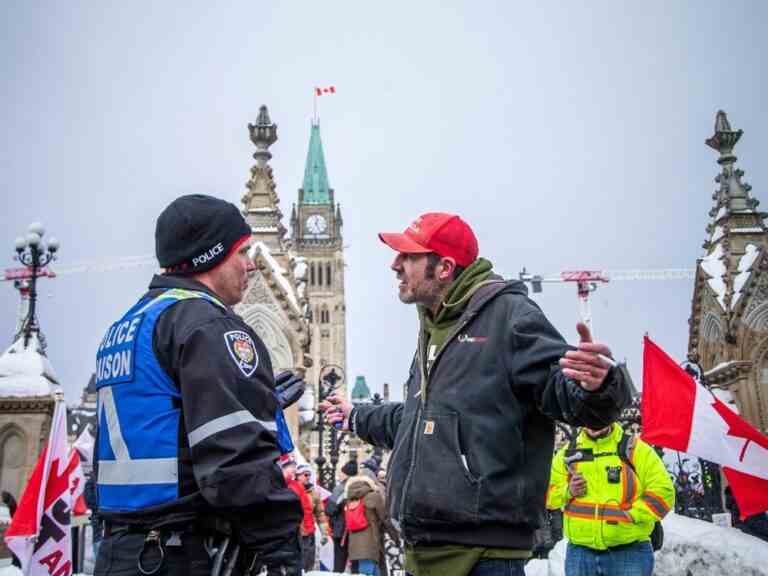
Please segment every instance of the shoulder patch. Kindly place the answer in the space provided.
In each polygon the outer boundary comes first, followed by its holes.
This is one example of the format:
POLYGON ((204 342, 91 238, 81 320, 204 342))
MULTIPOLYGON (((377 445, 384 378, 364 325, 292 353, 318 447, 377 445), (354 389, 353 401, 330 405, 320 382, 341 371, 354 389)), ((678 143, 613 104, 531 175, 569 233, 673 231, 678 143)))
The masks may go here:
POLYGON ((241 371, 246 377, 250 377, 254 372, 258 366, 259 360, 252 337, 246 331, 237 330, 226 332, 224 335, 226 346, 229 353, 233 360, 241 371))

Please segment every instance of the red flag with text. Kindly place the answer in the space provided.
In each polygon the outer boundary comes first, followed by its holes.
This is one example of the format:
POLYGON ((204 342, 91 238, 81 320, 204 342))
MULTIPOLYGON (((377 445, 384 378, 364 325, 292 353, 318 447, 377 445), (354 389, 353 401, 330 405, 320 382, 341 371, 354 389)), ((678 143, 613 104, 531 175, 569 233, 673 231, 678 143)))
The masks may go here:
POLYGON ((6 544, 20 560, 24 574, 31 576, 71 576, 72 570, 70 521, 74 502, 79 502, 84 511, 83 491, 84 480, 77 450, 67 451, 66 408, 64 401, 57 400, 48 444, 41 454, 25 489, 16 512, 5 535, 6 544))
POLYGON ((768 437, 757 430, 695 380, 661 349, 646 336, 644 340, 643 369, 643 386, 641 407, 642 437, 648 443, 684 452, 721 465, 743 518, 768 510, 768 437))
POLYGON ((315 93, 317 96, 321 96, 325 94, 335 94, 336 90, 335 91, 335 86, 331 86, 327 87, 315 87, 315 93))

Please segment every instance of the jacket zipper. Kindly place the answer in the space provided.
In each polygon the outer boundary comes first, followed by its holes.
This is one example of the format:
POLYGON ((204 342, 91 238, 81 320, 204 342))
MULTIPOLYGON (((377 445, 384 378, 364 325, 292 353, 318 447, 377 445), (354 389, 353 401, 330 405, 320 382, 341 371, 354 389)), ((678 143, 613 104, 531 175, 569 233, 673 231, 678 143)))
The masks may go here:
MULTIPOLYGON (((419 400, 419 404, 412 431, 410 454, 411 454, 409 469, 404 482, 400 505, 400 516, 401 526, 405 536, 405 527, 404 516, 407 493, 410 482, 415 465, 415 449, 417 437, 417 432, 420 427, 421 416, 424 399, 422 395, 419 400)), ((420 376, 420 385, 425 381, 425 375, 423 359, 423 332, 420 328, 417 350, 417 358, 419 366, 420 376)), ((420 387, 420 391, 424 393, 424 388, 420 387)))
POLYGON ((424 341, 423 332, 420 327, 419 341, 417 350, 420 374, 421 378, 420 394, 420 407, 418 408, 412 433, 411 444, 411 460, 406 478, 403 487, 403 492, 401 498, 400 511, 401 524, 405 532, 405 522, 401 521, 404 518, 405 506, 408 490, 415 466, 416 459, 415 454, 417 440, 421 422, 422 411, 422 407, 426 407, 426 399, 428 380, 439 358, 446 347, 455 337, 470 321, 475 315, 475 311, 468 314, 464 321, 459 324, 449 335, 444 341, 440 348, 437 352, 428 373, 425 373, 423 355, 423 345, 424 341))

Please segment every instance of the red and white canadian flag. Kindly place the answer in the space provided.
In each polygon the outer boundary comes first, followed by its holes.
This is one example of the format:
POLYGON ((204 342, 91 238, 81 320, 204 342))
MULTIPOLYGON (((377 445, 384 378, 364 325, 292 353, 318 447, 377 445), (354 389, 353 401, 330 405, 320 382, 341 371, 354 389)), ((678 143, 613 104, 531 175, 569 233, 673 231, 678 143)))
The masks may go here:
POLYGON ((24 574, 30 576, 70 576, 72 572, 70 521, 74 502, 82 499, 84 483, 78 450, 67 450, 66 407, 63 400, 58 400, 55 407, 49 442, 41 454, 25 489, 16 512, 5 535, 6 544, 20 560, 24 574))
POLYGON ((315 87, 315 93, 317 96, 321 96, 325 94, 335 94, 336 92, 335 86, 329 86, 327 87, 315 87))
POLYGON ((743 518, 768 510, 768 437, 753 427, 696 381, 659 347, 646 336, 644 340, 643 369, 643 385, 641 409, 642 423, 642 437, 646 442, 684 452, 721 465, 743 518))

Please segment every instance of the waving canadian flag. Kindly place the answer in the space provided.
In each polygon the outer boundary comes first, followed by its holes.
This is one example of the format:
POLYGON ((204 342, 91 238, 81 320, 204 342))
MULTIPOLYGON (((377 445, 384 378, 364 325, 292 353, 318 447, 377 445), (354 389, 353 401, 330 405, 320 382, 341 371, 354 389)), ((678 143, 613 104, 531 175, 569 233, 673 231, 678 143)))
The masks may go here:
POLYGON ((56 402, 48 445, 41 454, 26 487, 16 512, 5 535, 6 544, 20 560, 24 574, 30 576, 70 576, 72 572, 70 520, 74 504, 79 504, 84 509, 82 496, 84 487, 84 480, 77 450, 67 451, 66 408, 63 399, 56 402))
POLYGON ((644 340, 642 405, 642 439, 649 443, 681 451, 721 465, 737 502, 742 518, 768 510, 768 437, 753 427, 696 381, 660 348, 646 336, 644 340))

